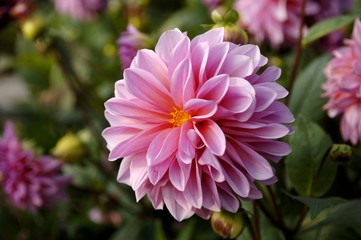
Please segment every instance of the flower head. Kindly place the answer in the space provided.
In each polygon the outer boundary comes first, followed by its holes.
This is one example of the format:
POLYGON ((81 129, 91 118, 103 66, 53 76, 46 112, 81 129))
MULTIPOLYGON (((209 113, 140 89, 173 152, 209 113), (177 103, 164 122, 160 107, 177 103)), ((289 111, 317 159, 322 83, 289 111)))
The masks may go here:
POLYGON ((105 10, 107 6, 108 1, 106 0, 54 0, 56 10, 61 13, 68 15, 74 18, 75 19, 82 20, 86 20, 91 18, 97 14, 105 10))
POLYGON ((65 199, 65 188, 69 181, 69 177, 61 175, 59 171, 62 166, 60 162, 48 156, 37 156, 30 150, 24 150, 21 145, 15 134, 11 123, 6 123, 3 136, 0 140, 0 170, 2 177, 2 184, 5 192, 9 197, 14 205, 19 208, 34 211, 40 207, 50 207, 54 202, 65 199))
POLYGON ((118 53, 121 60, 123 70, 129 67, 133 59, 136 55, 138 50, 144 48, 149 47, 150 43, 150 40, 148 36, 138 31, 133 25, 129 24, 126 31, 122 33, 120 37, 117 42, 119 49, 118 53))
POLYGON ((323 107, 328 111, 328 115, 333 118, 334 117, 342 114, 341 125, 341 132, 342 136, 345 141, 351 141, 352 144, 356 145, 361 138, 361 55, 361 23, 359 19, 355 21, 352 38, 353 39, 345 40, 345 46, 337 49, 333 53, 333 57, 326 67, 324 71, 327 78, 327 82, 323 86, 324 91, 323 96, 328 98, 328 103, 323 107))
POLYGON ((115 83, 115 96, 105 103, 105 115, 111 126, 102 132, 110 151, 109 160, 122 158, 117 181, 130 185, 135 192, 137 201, 147 195, 155 209, 162 209, 165 205, 173 216, 179 221, 195 214, 208 219, 213 211, 227 210, 234 213, 239 207, 239 197, 243 199, 256 199, 262 196, 255 184, 256 180, 263 184, 270 184, 276 181, 274 170, 266 159, 276 162, 291 152, 288 144, 276 140, 290 133, 290 129, 285 124, 293 121, 293 117, 288 108, 277 100, 286 96, 288 91, 274 81, 280 76, 280 68, 270 67, 260 74, 256 72, 268 62, 256 45, 237 45, 230 42, 224 42, 224 28, 215 28, 190 40, 187 35, 176 29, 167 31, 161 35, 154 51, 145 49, 139 50, 130 67, 124 71, 124 79, 115 83))
MULTIPOLYGON (((256 5, 253 0, 236 0, 234 6, 234 8, 239 12, 242 26, 246 28, 259 42, 265 41, 269 41, 273 47, 278 47, 282 44, 287 42, 289 44, 295 43, 298 37, 301 20, 302 0, 259 0, 256 5)), ((314 13, 319 9, 315 3, 309 2, 306 7, 306 15, 314 13)))

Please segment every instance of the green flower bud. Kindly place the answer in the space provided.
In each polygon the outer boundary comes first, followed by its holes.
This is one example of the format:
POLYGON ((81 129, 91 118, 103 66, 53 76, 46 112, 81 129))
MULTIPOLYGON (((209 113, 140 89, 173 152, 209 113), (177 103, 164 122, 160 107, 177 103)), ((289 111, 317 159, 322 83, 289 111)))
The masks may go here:
POLYGON ((352 151, 351 146, 350 146, 346 144, 333 144, 331 149, 330 151, 330 155, 331 159, 337 162, 344 162, 349 161, 352 155, 352 151))
POLYGON ((79 137, 76 135, 72 133, 68 133, 59 139, 52 151, 52 154, 60 160, 67 162, 74 162, 78 161, 83 157, 85 153, 85 149, 83 144, 79 137))
POLYGON ((244 228, 244 224, 242 216, 242 214, 238 212, 239 213, 219 212, 213 212, 211 219, 211 225, 213 230, 219 235, 223 238, 228 238, 233 239, 237 237, 243 230, 244 228))

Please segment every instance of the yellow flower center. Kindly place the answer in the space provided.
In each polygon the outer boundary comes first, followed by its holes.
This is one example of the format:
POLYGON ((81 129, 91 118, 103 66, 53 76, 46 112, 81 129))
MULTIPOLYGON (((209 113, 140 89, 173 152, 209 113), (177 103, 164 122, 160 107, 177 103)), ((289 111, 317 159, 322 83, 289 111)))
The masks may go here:
POLYGON ((181 109, 177 109, 176 107, 173 107, 174 111, 170 113, 171 117, 172 118, 168 121, 175 127, 178 127, 182 125, 185 122, 189 121, 191 119, 191 115, 186 112, 185 111, 181 109))

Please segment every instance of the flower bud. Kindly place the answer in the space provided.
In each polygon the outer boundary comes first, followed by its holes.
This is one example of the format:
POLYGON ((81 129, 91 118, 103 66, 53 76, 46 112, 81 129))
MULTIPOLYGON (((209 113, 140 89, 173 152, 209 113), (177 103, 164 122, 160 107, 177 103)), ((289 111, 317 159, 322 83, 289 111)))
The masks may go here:
POLYGON ((350 146, 346 144, 333 144, 333 145, 330 151, 330 155, 331 159, 337 162, 344 162, 349 161, 352 155, 352 151, 351 146, 350 146))
POLYGON ((59 139, 52 151, 52 154, 61 160, 65 162, 74 162, 78 161, 84 156, 85 152, 85 150, 82 142, 78 136, 72 133, 68 133, 59 139))
POLYGON ((237 237, 243 230, 244 228, 244 224, 242 216, 242 214, 238 212, 239 213, 219 212, 213 212, 211 219, 211 225, 213 230, 219 235, 223 238, 228 238, 233 239, 237 237))

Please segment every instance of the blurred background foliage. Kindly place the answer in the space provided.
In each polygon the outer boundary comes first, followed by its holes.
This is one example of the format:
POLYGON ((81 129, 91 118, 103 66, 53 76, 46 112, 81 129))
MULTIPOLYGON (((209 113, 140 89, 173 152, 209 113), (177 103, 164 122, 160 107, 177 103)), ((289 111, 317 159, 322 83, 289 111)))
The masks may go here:
MULTIPOLYGON (((1 126, 7 120, 12 120, 25 146, 33 148, 40 154, 52 155, 64 162, 64 174, 72 176, 72 184, 68 189, 69 201, 57 204, 50 210, 42 210, 34 214, 14 207, 0 190, 0 239, 103 239, 120 240, 147 239, 162 240, 169 239, 184 240, 188 239, 209 240, 221 238, 212 230, 210 222, 196 217, 180 222, 175 221, 166 211, 155 211, 147 199, 135 202, 134 193, 129 187, 117 183, 116 178, 119 162, 107 162, 107 153, 101 132, 107 125, 104 115, 103 103, 113 95, 114 82, 123 77, 116 41, 130 23, 151 37, 155 42, 163 31, 176 27, 187 32, 191 38, 205 31, 204 25, 213 23, 208 8, 199 0, 109 0, 106 11, 86 21, 80 21, 56 12, 52 0, 36 0, 33 9, 26 18, 18 19, 2 24, 0 30, 0 120, 1 126)), ((329 119, 321 109, 326 100, 319 97, 321 93, 320 84, 325 81, 322 71, 331 55, 319 47, 316 41, 320 36, 307 36, 309 41, 305 43, 294 88, 290 96, 289 105, 296 118, 295 129, 297 134, 290 136, 288 140, 294 151, 281 165, 277 166, 278 183, 268 189, 263 189, 265 196, 262 200, 257 201, 262 211, 255 211, 250 202, 242 201, 242 221, 249 227, 260 227, 262 239, 360 239, 361 214, 360 200, 354 200, 361 197, 361 165, 359 148, 352 149, 353 154, 344 156, 337 149, 341 143, 338 131, 338 119, 329 119), (337 156, 330 160, 329 151, 334 146, 337 156), (248 221, 256 216, 259 220, 256 226, 248 221)), ((265 44, 261 46, 263 54, 269 58, 270 64, 282 67, 283 73, 280 82, 287 87, 296 52, 295 48, 274 50, 265 44)), ((358 0, 349 14, 350 18, 341 25, 349 37, 354 17, 360 14, 361 4, 358 0)), ((236 239, 250 239, 250 231, 245 231, 236 239)), ((331 30, 336 30, 331 23, 327 23, 331 30)))

